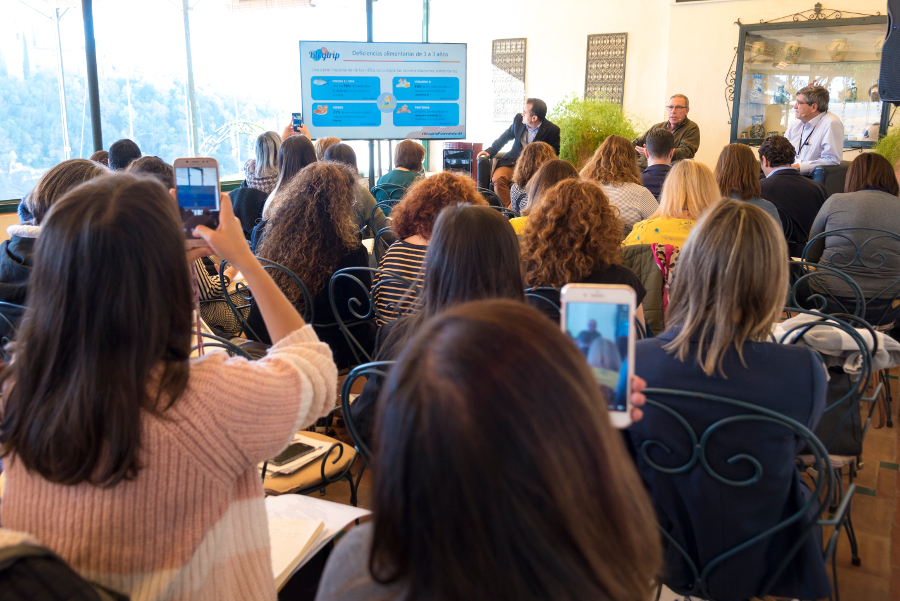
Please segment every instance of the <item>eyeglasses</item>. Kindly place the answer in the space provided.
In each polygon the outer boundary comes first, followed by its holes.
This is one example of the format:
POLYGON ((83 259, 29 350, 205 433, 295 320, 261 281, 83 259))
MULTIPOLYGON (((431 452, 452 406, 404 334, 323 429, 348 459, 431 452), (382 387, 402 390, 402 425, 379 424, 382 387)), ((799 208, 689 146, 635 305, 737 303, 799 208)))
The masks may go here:
POLYGON ((678 105, 674 106, 671 105, 666 107, 667 111, 682 110, 688 107, 678 105))
POLYGON ((795 105, 806 105, 811 106, 811 103, 805 102, 806 101, 795 100, 795 105))

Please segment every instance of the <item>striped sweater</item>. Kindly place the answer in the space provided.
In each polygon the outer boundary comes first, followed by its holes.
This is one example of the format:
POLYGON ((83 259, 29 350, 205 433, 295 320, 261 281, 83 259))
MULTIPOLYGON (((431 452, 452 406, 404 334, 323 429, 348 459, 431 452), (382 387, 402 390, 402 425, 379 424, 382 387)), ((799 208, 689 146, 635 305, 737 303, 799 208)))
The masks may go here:
POLYGON ((162 416, 145 415, 142 425, 141 469, 136 478, 106 489, 86 484, 65 486, 48 482, 35 473, 28 473, 14 457, 5 463, 7 480, 0 516, 4 527, 33 534, 87 579, 130 596, 133 601, 276 600, 266 516, 257 464, 282 450, 296 431, 334 407, 337 373, 328 346, 319 342, 310 326, 294 332, 271 348, 266 358, 253 362, 215 352, 192 362, 187 390, 162 416))
MULTIPOLYGON (((378 267, 392 272, 414 282, 420 274, 427 250, 427 246, 413 244, 400 240, 391 245, 382 258, 378 267)), ((415 300, 415 295, 411 293, 401 307, 401 301, 407 293, 408 288, 401 283, 388 281, 381 284, 382 277, 378 273, 373 283, 373 296, 378 315, 377 322, 379 326, 398 317, 401 313, 405 313, 415 300)))

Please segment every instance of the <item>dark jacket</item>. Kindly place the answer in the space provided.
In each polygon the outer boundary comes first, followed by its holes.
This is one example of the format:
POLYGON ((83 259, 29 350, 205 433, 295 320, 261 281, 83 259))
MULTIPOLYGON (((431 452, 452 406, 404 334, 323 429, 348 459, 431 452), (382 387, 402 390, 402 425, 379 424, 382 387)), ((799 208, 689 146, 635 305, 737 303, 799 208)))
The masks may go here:
MULTIPOLYGON (((700 142, 700 133, 699 126, 695 123, 685 116, 685 119, 673 133, 675 140, 673 161, 684 159, 693 158, 698 150, 700 142)), ((646 132, 633 141, 636 146, 645 146, 646 132)), ((646 157, 641 155, 638 158, 639 165, 642 169, 647 167, 647 161, 646 157)), ((653 129, 662 128, 667 126, 668 120, 654 125, 648 131, 653 129)))
POLYGON ((9 240, 3 241, 0 247, 0 301, 21 305, 25 304, 28 282, 33 266, 34 249, 37 239, 13 235, 9 240))
POLYGON ((657 164, 649 166, 641 172, 642 185, 647 188, 658 200, 665 178, 671 169, 671 165, 661 164, 657 164))
POLYGON ((825 186, 800 174, 798 170, 791 168, 777 171, 760 181, 761 192, 760 196, 772 202, 782 215, 791 221, 792 234, 788 244, 791 256, 799 257, 808 239, 815 218, 828 196, 825 186))
MULTIPOLYGON (((763 421, 742 421, 713 430, 705 454, 713 471, 726 478, 745 482, 755 474, 750 461, 740 458, 742 453, 754 456, 762 473, 760 481, 744 486, 730 486, 717 481, 698 462, 683 473, 666 474, 651 467, 640 449, 646 441, 660 441, 671 450, 671 454, 651 443, 644 448, 650 459, 665 467, 685 465, 695 450, 686 429, 663 410, 649 406, 644 412, 644 418, 627 429, 638 469, 653 500, 661 526, 702 569, 707 562, 800 511, 812 494, 793 462, 804 442, 785 427, 763 421)), ((696 361, 695 345, 684 363, 661 348, 673 340, 678 328, 672 328, 656 337, 636 342, 635 374, 647 380, 648 386, 719 395, 776 411, 814 430, 824 410, 826 397, 826 373, 820 357, 809 348, 752 341, 743 345, 744 366, 735 348, 727 352, 722 365, 727 378, 706 375, 696 361)), ((760 542, 714 568, 707 579, 711 596, 722 601, 737 601, 755 596, 801 534, 795 524, 760 542)), ((774 596, 819 600, 830 595, 829 580, 822 557, 821 529, 816 526, 769 593, 774 596)), ((699 437, 712 424, 735 414, 759 415, 730 406, 697 399, 658 396, 654 398, 680 414, 699 437)), ((676 591, 695 580, 688 566, 673 544, 665 545, 666 583, 676 591)))
POLYGON ((231 199, 234 213, 239 220, 246 239, 250 240, 251 232, 254 228, 262 219, 262 210, 268 195, 264 192, 255 188, 249 187, 240 187, 228 193, 231 199))
MULTIPOLYGON (((512 139, 513 145, 510 151, 498 160, 497 167, 511 166, 515 163, 522 151, 522 144, 521 139, 527 128, 522 119, 522 114, 517 114, 514 119, 512 125, 496 140, 489 147, 484 150, 492 157, 512 139)), ((560 128, 546 119, 542 121, 534 140, 544 142, 550 145, 558 157, 560 150, 560 128)))

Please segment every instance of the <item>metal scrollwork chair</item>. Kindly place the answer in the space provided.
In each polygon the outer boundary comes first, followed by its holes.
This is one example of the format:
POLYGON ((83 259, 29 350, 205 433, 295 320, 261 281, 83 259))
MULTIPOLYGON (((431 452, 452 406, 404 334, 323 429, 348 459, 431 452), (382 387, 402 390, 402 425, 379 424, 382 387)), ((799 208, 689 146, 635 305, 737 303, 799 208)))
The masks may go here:
POLYGON ((752 403, 710 394, 648 387, 644 419, 629 430, 637 464, 656 507, 665 550, 666 565, 663 583, 678 594, 714 601, 772 595, 818 598, 828 595, 827 562, 834 564, 835 549, 856 487, 850 484, 832 518, 820 519, 837 484, 825 447, 805 425, 783 414, 752 403), (815 468, 811 490, 806 490, 793 458, 798 441, 809 447, 815 468), (817 535, 820 526, 833 526, 823 553, 817 535), (806 597, 807 589, 815 596, 806 597))
MULTIPOLYGON (((399 285, 409 291, 419 293, 415 282, 393 272, 383 269, 359 267, 349 267, 335 272, 329 282, 329 298, 335 322, 344 336, 358 364, 372 361, 371 354, 365 345, 361 344, 350 330, 351 327, 366 323, 374 324, 376 320, 391 321, 390 317, 384 314, 375 299, 381 289, 388 285, 399 285), (345 307, 341 307, 335 293, 337 283, 343 280, 351 281, 351 286, 356 292, 347 296, 345 307), (368 288, 358 276, 363 273, 373 275, 373 284, 368 288), (351 317, 346 319, 341 308, 345 308, 351 317)), ((394 303, 389 303, 387 308, 392 308, 394 303)))
POLYGON ((386 251, 394 241, 393 233, 390 227, 384 227, 375 234, 373 242, 373 248, 375 253, 376 265, 380 265, 386 251))
POLYGON ((536 308, 543 313, 554 322, 559 323, 560 319, 561 308, 559 300, 560 291, 553 287, 544 286, 540 287, 530 287, 525 290, 525 297, 528 304, 536 308))
POLYGON ((335 439, 315 432, 302 432, 303 436, 314 439, 329 447, 322 456, 303 466, 296 472, 282 475, 268 474, 266 470, 268 462, 264 463, 261 471, 264 491, 268 495, 294 494, 307 495, 324 490, 328 485, 347 480, 350 487, 350 501, 353 506, 357 506, 357 495, 359 480, 362 474, 362 468, 356 477, 351 473, 351 468, 357 457, 357 453, 345 451, 346 445, 335 439))
POLYGON ((506 208, 499 196, 492 190, 485 188, 478 187, 477 190, 488 203, 488 204, 497 208, 506 208))
POLYGON ((504 216, 510 219, 521 217, 520 213, 512 209, 503 207, 499 207, 490 205, 504 216))
MULTIPOLYGON (((215 348, 224 349, 231 356, 239 356, 249 360, 254 360, 253 356, 244 349, 231 341, 206 332, 200 332, 203 339, 209 339, 202 342, 202 349, 215 348)), ((201 345, 197 344, 192 347, 191 351, 201 351, 201 345)))
POLYGON ((381 209, 386 219, 389 219, 391 210, 400 202, 400 200, 394 199, 378 201, 372 211, 372 217, 371 222, 374 223, 375 221, 375 214, 378 209, 381 209))
MULTIPOLYGON (((397 184, 384 183, 370 188, 370 192, 375 199, 380 203, 381 202, 393 200, 399 201, 405 193, 407 189, 407 187, 397 184), (380 193, 382 196, 378 197, 380 193)), ((385 211, 385 215, 389 214, 385 211)))
MULTIPOLYGON (((341 409, 345 425, 352 440, 365 465, 369 463, 371 456, 371 451, 361 432, 360 427, 353 415, 351 406, 355 402, 354 395, 350 393, 354 384, 360 377, 371 378, 385 378, 390 367, 397 361, 375 361, 359 365, 352 369, 344 379, 341 391, 341 409)), ((374 408, 370 409, 374 415, 374 408)))
MULTIPOLYGON (((256 341, 261 339, 249 324, 244 316, 243 310, 249 308, 253 299, 251 289, 242 281, 238 281, 235 285, 234 293, 228 293, 228 283, 224 274, 227 267, 227 261, 223 260, 219 266, 220 281, 224 295, 224 299, 242 328, 238 335, 245 334, 252 336, 256 341), (232 296, 238 296, 243 304, 237 306, 233 300, 232 296)), ((257 257, 265 270, 270 271, 280 271, 290 277, 299 288, 303 302, 302 317, 307 324, 315 324, 315 310, 312 297, 308 289, 301 279, 292 271, 286 267, 273 261, 257 257)))

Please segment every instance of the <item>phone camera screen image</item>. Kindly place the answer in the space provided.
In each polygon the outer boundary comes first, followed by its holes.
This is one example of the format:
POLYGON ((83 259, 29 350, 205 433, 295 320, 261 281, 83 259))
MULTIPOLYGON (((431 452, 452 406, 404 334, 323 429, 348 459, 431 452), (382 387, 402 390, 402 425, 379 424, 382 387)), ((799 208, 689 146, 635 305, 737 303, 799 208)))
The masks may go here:
POLYGON ((218 193, 218 170, 214 167, 175 167, 177 199, 185 231, 188 237, 193 238, 191 232, 197 225, 204 225, 214 230, 218 225, 219 198, 218 193))
POLYGON ((600 384, 610 411, 626 411, 628 372, 627 358, 630 322, 628 305, 570 302, 566 309, 566 332, 585 356, 597 382, 600 384))
POLYGON ((295 132, 299 132, 303 124, 302 119, 302 113, 292 113, 292 127, 295 132))

